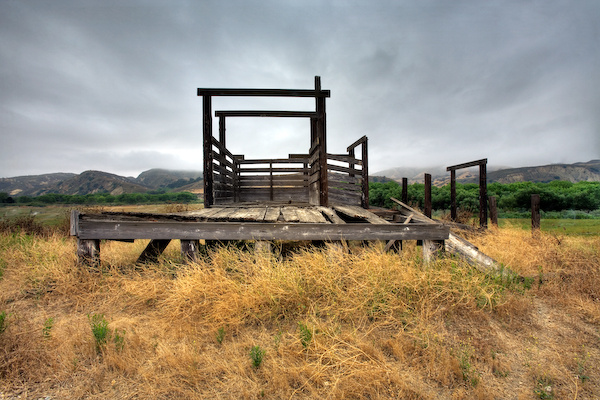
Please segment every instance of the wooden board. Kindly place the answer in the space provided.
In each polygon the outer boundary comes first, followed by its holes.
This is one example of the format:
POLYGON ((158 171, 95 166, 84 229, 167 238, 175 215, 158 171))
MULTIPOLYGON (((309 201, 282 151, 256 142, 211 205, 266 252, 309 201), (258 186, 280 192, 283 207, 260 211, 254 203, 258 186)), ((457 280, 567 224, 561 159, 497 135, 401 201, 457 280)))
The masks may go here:
POLYGON ((449 228, 439 224, 388 224, 384 225, 362 224, 285 223, 203 222, 127 221, 101 220, 84 220, 79 221, 77 229, 77 235, 80 240, 166 239, 197 240, 323 240, 443 240, 448 238, 449 228))
POLYGON ((288 206, 286 207, 282 207, 281 209, 281 213, 285 222, 298 222, 300 221, 300 217, 297 212, 298 208, 296 207, 288 206))
POLYGON ((242 207, 238 208, 233 212, 227 216, 227 219, 231 221, 263 221, 266 211, 266 207, 252 207, 248 208, 242 207))
POLYGON ((268 206, 263 220, 266 222, 276 222, 278 219, 281 213, 281 207, 275 206, 268 206))
POLYGON ((333 208, 334 210, 354 219, 363 219, 372 224, 390 224, 389 222, 382 218, 358 206, 338 205, 334 205, 333 208))
POLYGON ((314 209, 310 208, 296 208, 296 212, 299 218, 300 222, 305 223, 328 223, 324 216, 318 211, 314 209))

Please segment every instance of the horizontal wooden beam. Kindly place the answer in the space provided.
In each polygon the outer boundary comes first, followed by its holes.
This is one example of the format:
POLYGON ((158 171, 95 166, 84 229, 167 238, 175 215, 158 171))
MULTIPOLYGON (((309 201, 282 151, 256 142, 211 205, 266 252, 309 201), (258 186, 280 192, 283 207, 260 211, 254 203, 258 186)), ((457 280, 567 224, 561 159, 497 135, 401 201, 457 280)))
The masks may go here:
POLYGON ((315 112, 305 111, 278 111, 256 110, 234 110, 230 111, 216 111, 215 114, 216 117, 276 117, 299 118, 315 118, 319 115, 315 112))
POLYGON ((77 237, 81 240, 101 240, 143 239, 166 240, 170 239, 191 240, 203 239, 208 240, 443 240, 449 237, 449 228, 439 224, 377 224, 359 223, 337 224, 305 223, 268 223, 200 222, 139 221, 123 220, 93 220, 79 219, 77 229, 77 237))
POLYGON ((456 165, 447 167, 447 171, 450 171, 460 169, 467 168, 480 165, 484 165, 487 164, 487 159, 480 159, 482 160, 478 160, 466 163, 456 165))
POLYGON ((264 96, 271 97, 330 97, 330 90, 323 90, 317 91, 313 89, 237 89, 215 88, 197 88, 197 96, 238 96, 245 97, 243 96, 260 97, 264 96))
POLYGON ((349 146, 347 147, 347 151, 349 151, 362 144, 368 140, 366 135, 362 137, 349 146))

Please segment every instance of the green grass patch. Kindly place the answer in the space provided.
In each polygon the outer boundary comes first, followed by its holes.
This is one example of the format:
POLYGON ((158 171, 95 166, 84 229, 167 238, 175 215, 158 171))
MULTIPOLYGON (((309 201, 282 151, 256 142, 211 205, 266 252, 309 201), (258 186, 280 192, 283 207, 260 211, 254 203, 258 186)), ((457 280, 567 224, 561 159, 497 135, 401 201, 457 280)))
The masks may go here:
MULTIPOLYGON (((600 220, 592 219, 541 219, 541 230, 545 232, 570 235, 600 235, 600 220)), ((531 219, 519 219, 507 218, 505 219, 499 219, 499 227, 501 228, 511 226, 518 227, 522 229, 531 230, 531 219)))

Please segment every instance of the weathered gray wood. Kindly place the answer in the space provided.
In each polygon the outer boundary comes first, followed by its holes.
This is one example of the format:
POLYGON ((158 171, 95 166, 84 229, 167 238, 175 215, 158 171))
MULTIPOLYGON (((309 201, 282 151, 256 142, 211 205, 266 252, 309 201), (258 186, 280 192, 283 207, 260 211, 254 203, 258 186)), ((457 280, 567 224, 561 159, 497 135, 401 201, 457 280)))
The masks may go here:
POLYGON ((197 95, 206 97, 215 96, 253 97, 330 97, 330 90, 295 89, 238 89, 216 88, 197 88, 197 95))
POLYGON ((533 235, 535 235, 540 231, 541 225, 540 202, 540 194, 531 194, 531 209, 532 231, 533 235))
POLYGON ((100 261, 100 240, 97 238, 84 238, 78 237, 77 246, 77 253, 78 259, 80 264, 90 266, 95 266, 99 265, 100 261))
POLYGON ((483 164, 487 164, 487 159, 480 159, 482 160, 478 160, 461 164, 451 166, 447 167, 447 171, 455 170, 460 169, 467 168, 480 165, 483 164))
POLYGON ((444 250, 444 241, 428 240, 423 240, 422 251, 423 249, 423 257, 425 264, 429 264, 435 261, 440 255, 444 250))
POLYGON ((300 217, 298 214, 298 208, 296 207, 282 207, 281 209, 281 213, 285 222, 300 222, 300 217))
POLYGON ((238 208, 232 213, 228 215, 227 219, 233 221, 256 221, 258 222, 263 220, 266 212, 266 207, 251 207, 249 208, 238 208))
MULTIPOLYGON (((328 153, 327 156, 328 160, 333 160, 347 163, 351 165, 354 164, 363 166, 362 165, 362 160, 357 159, 353 156, 347 155, 342 154, 342 155, 328 153)), ((353 169, 352 165, 350 168, 353 169)))
POLYGON ((164 251, 172 240, 166 239, 161 240, 151 240, 148 244, 144 250, 137 259, 136 263, 152 263, 157 262, 159 257, 164 251))
POLYGON ((377 225, 360 223, 354 224, 292 223, 285 223, 203 222, 128 221, 110 220, 80 220, 79 239, 170 239, 193 240, 203 239, 210 240, 389 240, 393 239, 402 240, 414 240, 418 239, 439 240, 447 239, 450 229, 440 224, 381 224, 377 225))
MULTIPOLYGON (((516 274, 479 250, 478 248, 463 238, 450 232, 448 237, 445 241, 445 250, 450 253, 461 257, 481 271, 485 273, 495 273, 503 275, 512 275, 516 276, 516 274)), ((420 222, 432 225, 435 224, 441 225, 405 204, 392 197, 390 199, 414 215, 414 219, 420 222)))
POLYGON ((263 220, 263 221, 268 222, 276 222, 278 219, 281 213, 281 207, 267 207, 263 220))
POLYGON ((300 222, 305 223, 328 223, 324 216, 318 211, 314 209, 310 208, 303 208, 297 207, 296 212, 299 218, 300 222))
POLYGON ((204 174, 204 207, 209 208, 214 204, 213 191, 213 175, 212 146, 213 142, 212 129, 212 115, 211 96, 207 95, 203 97, 203 152, 204 174))
POLYGON ((363 219, 372 224, 390 224, 390 222, 372 213, 367 210, 357 206, 341 205, 337 204, 333 206, 334 210, 354 219, 363 219))
POLYGON ((426 173, 424 175, 424 215, 431 219, 432 213, 432 178, 430 174, 426 173))
POLYGON ((486 164, 487 160, 479 165, 479 197, 480 207, 479 211, 480 227, 483 228, 487 228, 488 224, 488 212, 487 179, 486 164))
POLYGON ((489 196, 490 219, 493 226, 498 227, 498 217, 497 204, 496 197, 494 196, 489 196))
POLYGON ((317 116, 316 112, 304 111, 284 111, 262 110, 227 110, 223 111, 216 111, 214 116, 221 117, 267 117, 300 118, 314 118, 317 116))
POLYGON ((338 224, 345 224, 345 221, 336 214, 331 208, 320 206, 316 206, 315 209, 321 212, 331 223, 338 224))
POLYGON ((181 253, 183 259, 189 262, 197 262, 199 258, 199 247, 200 245, 199 240, 195 239, 189 240, 185 240, 181 239, 181 253))

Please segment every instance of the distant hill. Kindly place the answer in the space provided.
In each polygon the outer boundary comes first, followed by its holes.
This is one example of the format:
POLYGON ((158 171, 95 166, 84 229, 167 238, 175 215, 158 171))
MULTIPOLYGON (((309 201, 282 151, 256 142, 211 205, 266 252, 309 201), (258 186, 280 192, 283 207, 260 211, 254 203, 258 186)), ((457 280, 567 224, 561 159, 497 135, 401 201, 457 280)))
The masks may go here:
POLYGON ((115 195, 126 193, 141 193, 153 190, 165 189, 171 191, 188 191, 201 194, 203 186, 202 172, 194 171, 173 171, 157 169, 152 169, 141 173, 137 178, 121 176, 100 171, 86 171, 80 174, 61 173, 5 178, 0 178, 0 192, 4 192, 12 196, 36 196, 51 193, 78 195, 101 193, 108 193, 115 195))
POLYGON ((510 183, 522 181, 543 182, 548 182, 557 180, 568 181, 575 183, 581 181, 600 181, 600 160, 590 160, 592 161, 569 164, 554 164, 542 166, 505 169, 487 173, 488 182, 510 183))
POLYGON ((8 193, 11 196, 16 196, 27 195, 31 196, 36 195, 47 189, 55 188, 56 186, 64 181, 77 176, 76 174, 70 173, 50 173, 50 174, 23 176, 10 178, 0 178, 0 192, 8 193))
MULTIPOLYGON (((590 160, 592 161, 569 164, 554 164, 542 166, 514 168, 499 168, 493 169, 488 166, 487 175, 488 182, 509 183, 522 181, 541 182, 548 182, 556 180, 575 182, 584 181, 600 181, 600 160, 590 160)), ((444 167, 418 168, 403 168, 399 167, 377 172, 374 175, 387 177, 399 181, 404 177, 408 178, 409 183, 423 183, 424 172, 431 174, 433 185, 442 186, 450 182, 450 174, 444 167)), ((457 181, 463 183, 477 183, 479 174, 477 167, 457 171, 457 181)))
POLYGON ((203 171, 188 171, 159 169, 151 169, 141 173, 135 180, 138 183, 151 188, 170 188, 172 189, 191 184, 203 177, 203 171))
MULTIPOLYGON (((0 178, 0 192, 7 193, 11 196, 35 196, 48 193, 77 194, 81 195, 99 193, 109 193, 115 195, 126 193, 137 193, 163 189, 171 191, 186 191, 199 194, 203 191, 203 175, 201 171, 182 171, 159 169, 151 169, 141 173, 137 178, 121 176, 100 171, 86 171, 78 175, 70 173, 57 173, 7 178, 0 178)), ((521 181, 544 182, 559 180, 574 182, 585 181, 600 181, 600 159, 570 164, 555 164, 533 167, 492 169, 488 166, 487 177, 489 182, 509 183, 521 181)), ((383 182, 391 180, 401 181, 402 177, 407 177, 410 183, 422 183, 424 173, 431 173, 432 183, 438 187, 449 183, 450 175, 443 166, 430 168, 395 168, 377 172, 370 176, 371 182, 383 182)), ((457 170, 457 182, 470 183, 478 181, 478 168, 457 170)))

